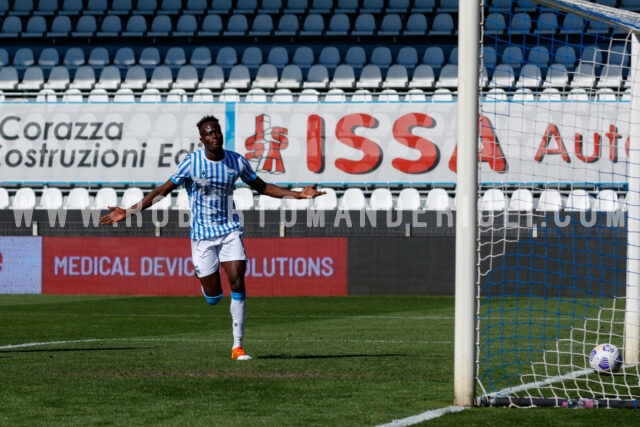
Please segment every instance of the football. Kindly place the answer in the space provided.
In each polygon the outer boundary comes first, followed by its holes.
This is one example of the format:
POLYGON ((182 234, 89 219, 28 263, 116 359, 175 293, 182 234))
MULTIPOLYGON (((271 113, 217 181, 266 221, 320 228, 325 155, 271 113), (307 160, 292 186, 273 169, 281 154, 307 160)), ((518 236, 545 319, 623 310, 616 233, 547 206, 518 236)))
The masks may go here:
POLYGON ((614 373, 618 372, 622 364, 622 356, 619 350, 615 345, 607 343, 598 345, 592 350, 589 357, 590 366, 596 373, 614 373))

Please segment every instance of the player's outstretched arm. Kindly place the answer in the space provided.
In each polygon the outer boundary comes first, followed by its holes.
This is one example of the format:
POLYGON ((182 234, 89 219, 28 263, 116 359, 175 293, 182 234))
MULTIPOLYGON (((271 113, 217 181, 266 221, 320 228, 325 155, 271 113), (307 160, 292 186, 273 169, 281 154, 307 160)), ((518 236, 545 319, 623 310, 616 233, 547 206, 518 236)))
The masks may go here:
POLYGON ((107 208, 111 211, 109 214, 105 215, 100 218, 100 224, 107 225, 122 221, 133 213, 146 209, 151 206, 156 202, 160 200, 172 191, 177 187, 170 179, 167 182, 157 187, 149 193, 141 200, 125 210, 119 207, 114 207, 110 206, 107 208))
POLYGON ((258 178, 248 184, 259 193, 267 195, 276 198, 293 197, 291 198, 301 199, 314 198, 327 193, 326 192, 317 190, 317 184, 310 185, 299 191, 294 191, 272 184, 264 182, 261 178, 258 178))

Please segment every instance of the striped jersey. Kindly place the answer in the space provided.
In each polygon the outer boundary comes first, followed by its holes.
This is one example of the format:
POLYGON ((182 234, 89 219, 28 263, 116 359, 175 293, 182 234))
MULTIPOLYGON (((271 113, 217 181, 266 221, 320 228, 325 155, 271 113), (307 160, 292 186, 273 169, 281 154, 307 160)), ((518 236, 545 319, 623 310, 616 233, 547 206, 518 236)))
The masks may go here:
POLYGON ((205 150, 201 149, 187 155, 179 165, 176 173, 169 178, 175 185, 185 185, 188 194, 191 213, 191 227, 190 236, 192 240, 197 240, 220 237, 234 231, 242 231, 239 215, 235 211, 235 207, 232 196, 235 184, 238 178, 242 179, 245 183, 249 183, 258 177, 245 157, 233 151, 224 150, 224 158, 219 161, 212 161, 206 158, 205 150))

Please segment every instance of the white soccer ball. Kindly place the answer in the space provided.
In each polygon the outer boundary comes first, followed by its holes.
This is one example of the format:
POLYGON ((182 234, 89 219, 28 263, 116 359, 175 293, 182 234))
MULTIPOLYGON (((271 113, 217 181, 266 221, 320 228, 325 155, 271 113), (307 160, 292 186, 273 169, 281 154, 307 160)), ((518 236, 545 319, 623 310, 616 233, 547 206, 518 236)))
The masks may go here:
POLYGON ((619 350, 615 345, 608 343, 604 344, 601 344, 595 347, 591 352, 589 358, 590 366, 596 373, 614 373, 618 372, 622 364, 622 356, 619 350))

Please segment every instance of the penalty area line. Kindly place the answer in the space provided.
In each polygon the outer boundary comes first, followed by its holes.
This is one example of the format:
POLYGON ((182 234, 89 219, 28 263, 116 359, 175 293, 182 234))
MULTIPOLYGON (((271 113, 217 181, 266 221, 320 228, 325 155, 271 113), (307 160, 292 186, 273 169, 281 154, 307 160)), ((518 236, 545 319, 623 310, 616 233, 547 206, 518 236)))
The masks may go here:
POLYGON ((468 408, 460 406, 449 406, 447 407, 441 408, 427 411, 422 413, 402 419, 394 420, 389 423, 383 424, 376 427, 402 427, 414 425, 419 423, 437 418, 447 414, 452 413, 459 412, 468 408))

